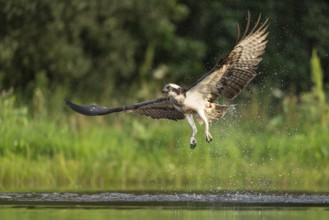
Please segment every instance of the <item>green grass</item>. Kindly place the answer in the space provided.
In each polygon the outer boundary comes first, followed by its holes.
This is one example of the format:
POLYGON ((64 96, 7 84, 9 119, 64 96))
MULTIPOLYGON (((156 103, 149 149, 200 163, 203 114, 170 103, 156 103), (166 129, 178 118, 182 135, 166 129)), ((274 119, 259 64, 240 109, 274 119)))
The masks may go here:
POLYGON ((156 121, 136 115, 100 117, 86 117, 67 111, 64 105, 61 112, 57 112, 57 120, 45 116, 33 118, 26 107, 15 107, 15 96, 2 98, 1 104, 0 131, 1 135, 0 146, 0 191, 22 191, 33 190, 37 191, 58 190, 62 191, 119 190, 145 190, 149 189, 174 190, 215 190, 219 189, 236 190, 291 190, 326 191, 329 181, 328 147, 329 143, 328 128, 319 123, 310 125, 305 123, 294 130, 285 125, 286 120, 266 119, 255 116, 261 114, 249 104, 247 108, 253 111, 248 121, 243 113, 246 106, 238 106, 238 111, 211 126, 214 141, 209 144, 204 140, 203 126, 199 126, 198 147, 192 151, 189 146, 190 129, 186 122, 156 121))

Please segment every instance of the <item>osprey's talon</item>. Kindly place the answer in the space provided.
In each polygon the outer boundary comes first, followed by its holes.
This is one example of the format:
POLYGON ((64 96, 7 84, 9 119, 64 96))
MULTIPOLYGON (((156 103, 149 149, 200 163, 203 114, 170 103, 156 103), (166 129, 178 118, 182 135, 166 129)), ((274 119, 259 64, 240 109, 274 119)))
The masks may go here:
POLYGON ((209 132, 207 135, 206 133, 206 140, 208 143, 212 141, 213 138, 212 137, 209 132))
POLYGON ((193 137, 191 137, 190 144, 190 148, 193 149, 197 146, 197 142, 195 138, 193 137))

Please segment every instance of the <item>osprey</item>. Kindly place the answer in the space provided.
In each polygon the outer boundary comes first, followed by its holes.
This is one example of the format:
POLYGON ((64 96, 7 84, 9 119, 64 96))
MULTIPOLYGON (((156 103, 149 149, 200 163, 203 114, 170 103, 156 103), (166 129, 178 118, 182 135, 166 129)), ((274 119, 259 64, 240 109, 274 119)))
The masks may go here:
POLYGON ((205 124, 205 138, 207 142, 211 141, 212 137, 209 131, 209 123, 222 117, 232 105, 220 105, 215 102, 219 95, 230 100, 235 99, 256 75, 256 70, 266 47, 268 32, 268 18, 260 25, 261 16, 259 16, 257 21, 251 31, 249 31, 250 19, 250 14, 248 13, 246 28, 242 36, 240 38, 240 30, 237 24, 238 35, 236 44, 231 52, 225 58, 221 60, 206 74, 200 79, 189 89, 185 89, 173 83, 164 84, 162 92, 168 96, 148 101, 138 103, 131 105, 113 108, 102 107, 95 105, 77 105, 65 99, 65 103, 73 110, 81 114, 89 116, 96 116, 109 114, 117 112, 131 112, 150 117, 154 119, 162 119, 179 120, 186 119, 192 129, 192 134, 190 138, 190 148, 195 148, 197 144, 196 137, 197 129, 194 120, 194 116, 201 123, 205 124))

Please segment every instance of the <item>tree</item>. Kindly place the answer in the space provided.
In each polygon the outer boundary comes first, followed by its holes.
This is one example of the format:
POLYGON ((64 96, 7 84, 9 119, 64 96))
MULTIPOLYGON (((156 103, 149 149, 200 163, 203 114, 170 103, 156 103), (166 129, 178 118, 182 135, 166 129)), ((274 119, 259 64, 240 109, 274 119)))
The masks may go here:
MULTIPOLYGON (((262 74, 256 78, 256 82, 270 81, 272 85, 285 89, 301 91, 310 89, 311 83, 308 63, 312 48, 316 47, 321 58, 327 57, 329 30, 329 6, 325 0, 310 1, 293 0, 288 2, 269 0, 264 1, 194 0, 170 0, 166 1, 150 0, 100 0, 96 1, 78 0, 65 1, 37 0, 32 1, 24 0, 0 0, 0 90, 12 87, 29 100, 41 80, 45 88, 52 91, 62 88, 69 94, 86 98, 90 93, 92 100, 119 95, 129 87, 133 91, 146 87, 146 92, 133 95, 145 97, 153 89, 145 85, 157 88, 165 81, 174 81, 184 85, 190 85, 213 66, 218 60, 228 54, 236 40, 235 24, 238 23, 243 30, 245 26, 245 18, 249 9, 254 24, 259 13, 264 17, 270 17, 270 32, 267 50, 259 70, 262 74), (155 80, 153 73, 161 80, 155 80)), ((324 72, 328 72, 329 61, 322 59, 324 72)))

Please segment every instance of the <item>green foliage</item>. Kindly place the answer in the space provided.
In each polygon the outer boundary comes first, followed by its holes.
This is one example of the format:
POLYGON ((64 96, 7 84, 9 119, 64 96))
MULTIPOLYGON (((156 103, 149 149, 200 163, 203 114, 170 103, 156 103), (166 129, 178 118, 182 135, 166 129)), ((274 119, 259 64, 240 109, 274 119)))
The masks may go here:
MULTIPOLYGON (((310 87, 308 59, 311 48, 318 48, 320 58, 326 56, 328 32, 328 7, 324 0, 310 3, 295 0, 287 2, 271 1, 226 1, 208 0, 204 1, 186 0, 182 1, 172 0, 164 1, 150 0, 146 1, 128 0, 93 1, 79 0, 65 1, 67 0, 52 1, 0 0, 0 51, 0 89, 7 89, 12 87, 28 102, 34 93, 38 74, 43 73, 48 81, 48 88, 53 92, 59 87, 68 94, 75 97, 82 97, 86 100, 102 100, 106 97, 121 95, 118 91, 125 91, 134 95, 135 88, 153 84, 136 97, 148 96, 165 81, 175 81, 188 86, 228 53, 236 40, 235 23, 239 23, 243 31, 247 10, 251 11, 253 23, 260 12, 265 17, 270 17, 270 32, 268 46, 260 69, 261 75, 255 80, 261 82, 268 81, 280 88, 287 90, 307 91, 310 87), (153 73, 165 66, 166 70, 159 81, 153 77, 153 73)), ((323 59, 323 68, 328 70, 328 62, 323 59)))
POLYGON ((323 72, 321 66, 320 60, 317 53, 316 49, 313 49, 312 53, 311 62, 311 72, 312 80, 314 84, 313 91, 318 100, 319 104, 321 108, 325 105, 325 94, 323 88, 323 72))
MULTIPOLYGON (((37 74, 44 73, 49 82, 49 88, 53 90, 59 86, 69 87, 73 86, 85 95, 89 93, 110 95, 115 88, 130 83, 140 76, 135 72, 144 62, 143 57, 149 42, 165 52, 163 40, 168 45, 176 40, 174 21, 181 19, 186 13, 186 8, 173 0, 161 2, 155 1, 99 1, 92 2, 79 0, 66 1, 21 1, 0 1, 1 26, 4 27, 0 33, 1 37, 0 46, 2 52, 0 58, 1 73, 1 88, 8 88, 13 87, 19 91, 25 91, 23 95, 31 98, 37 74), (77 87, 76 79, 80 81, 77 87)), ((154 64, 150 59, 151 68, 154 64)), ((146 73, 149 74, 150 67, 146 73)))
MULTIPOLYGON (((325 96, 325 92, 323 84, 324 76, 320 61, 315 49, 313 49, 312 56, 310 62, 311 76, 313 83, 313 87, 311 91, 305 92, 299 97, 293 94, 290 94, 284 97, 282 101, 282 114, 272 118, 268 126, 269 130, 278 132, 279 133, 287 131, 282 131, 282 128, 286 128, 290 134, 297 134, 306 136, 300 140, 307 138, 313 140, 311 146, 308 147, 310 151, 308 155, 325 161, 329 159, 329 146, 328 141, 321 136, 320 133, 326 134, 328 132, 329 112, 329 105, 325 96)), ((303 136, 297 136, 300 138, 303 136)))

